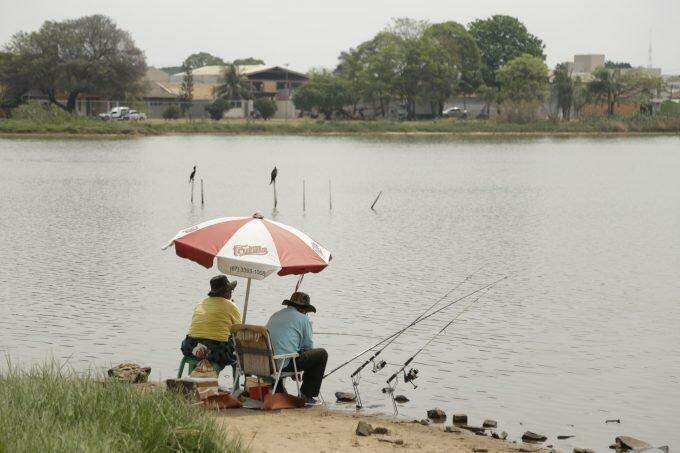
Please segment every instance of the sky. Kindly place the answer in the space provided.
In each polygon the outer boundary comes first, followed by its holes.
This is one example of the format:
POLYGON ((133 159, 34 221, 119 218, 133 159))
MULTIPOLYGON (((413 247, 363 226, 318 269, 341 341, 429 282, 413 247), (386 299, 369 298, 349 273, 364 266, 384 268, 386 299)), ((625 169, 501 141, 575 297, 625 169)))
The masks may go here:
POLYGON ((255 1, 233 0, 164 1, 148 0, 0 0, 0 42, 4 45, 15 32, 36 30, 46 20, 60 20, 98 13, 108 15, 132 35, 138 47, 145 51, 148 64, 159 67, 179 65, 191 53, 205 51, 228 60, 252 56, 263 59, 268 64, 289 64, 291 68, 304 71, 312 67, 335 67, 339 53, 369 39, 396 17, 407 17, 437 22, 452 20, 465 24, 495 14, 507 14, 518 18, 546 44, 547 64, 552 68, 556 63, 572 60, 575 53, 604 53, 607 59, 646 66, 651 34, 653 66, 662 68, 664 74, 680 74, 680 0, 475 0, 471 1, 445 0, 259 0, 255 1))

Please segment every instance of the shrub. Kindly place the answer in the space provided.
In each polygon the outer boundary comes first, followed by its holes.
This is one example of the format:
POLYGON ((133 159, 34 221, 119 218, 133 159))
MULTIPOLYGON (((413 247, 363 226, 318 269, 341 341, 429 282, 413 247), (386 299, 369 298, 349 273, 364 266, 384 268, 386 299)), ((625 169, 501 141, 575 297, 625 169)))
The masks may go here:
POLYGON ((272 99, 266 98, 259 98, 254 101, 254 107, 260 114, 263 119, 267 120, 273 117, 277 110, 277 106, 276 102, 272 99))
POLYGON ((163 111, 162 116, 164 119, 168 120, 173 119, 177 119, 181 117, 181 112, 178 106, 171 104, 163 111))
POLYGON ((218 98, 210 104, 204 107, 208 113, 211 119, 216 120, 216 121, 222 119, 225 111, 229 109, 230 105, 222 98, 218 98))
POLYGON ((74 114, 70 113, 55 105, 50 103, 42 103, 38 101, 32 100, 15 108, 11 112, 11 116, 16 119, 24 120, 28 120, 40 122, 62 122, 71 120, 75 118, 74 114))

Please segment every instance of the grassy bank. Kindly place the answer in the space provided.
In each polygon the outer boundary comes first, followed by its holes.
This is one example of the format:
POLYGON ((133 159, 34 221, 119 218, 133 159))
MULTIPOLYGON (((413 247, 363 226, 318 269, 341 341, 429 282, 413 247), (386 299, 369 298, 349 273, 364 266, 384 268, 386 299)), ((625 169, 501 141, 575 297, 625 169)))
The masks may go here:
POLYGON ((191 406, 179 397, 156 388, 135 389, 131 384, 115 381, 83 378, 52 365, 39 367, 24 371, 11 367, 0 375, 0 452, 32 452, 39 451, 62 452, 104 452, 127 451, 162 452, 175 451, 202 452, 242 451, 238 444, 228 439, 222 430, 218 430, 208 415, 191 406))
POLYGON ((453 119, 412 121, 328 121, 307 119, 258 121, 234 120, 211 121, 207 120, 153 120, 141 122, 106 122, 94 119, 82 118, 54 121, 41 121, 22 119, 0 120, 0 134, 10 135, 41 134, 105 135, 124 136, 178 134, 261 134, 284 135, 363 134, 583 134, 610 133, 680 133, 680 117, 668 117, 658 116, 633 118, 594 118, 564 122, 541 121, 527 124, 508 123, 492 120, 487 121, 475 120, 458 121, 453 119))

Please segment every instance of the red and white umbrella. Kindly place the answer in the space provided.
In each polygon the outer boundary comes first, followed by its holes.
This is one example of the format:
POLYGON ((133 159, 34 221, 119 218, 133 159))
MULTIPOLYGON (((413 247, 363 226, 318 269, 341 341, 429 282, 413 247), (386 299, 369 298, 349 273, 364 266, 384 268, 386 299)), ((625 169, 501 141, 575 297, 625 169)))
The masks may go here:
POLYGON ((250 289, 251 279, 261 280, 275 272, 282 276, 289 275, 301 275, 307 273, 318 273, 328 266, 331 260, 331 253, 305 234, 296 229, 278 222, 265 219, 258 213, 250 217, 228 217, 211 220, 180 231, 163 249, 174 245, 177 256, 191 260, 207 268, 217 267, 222 273, 247 278, 246 297, 243 318, 245 322, 250 289))

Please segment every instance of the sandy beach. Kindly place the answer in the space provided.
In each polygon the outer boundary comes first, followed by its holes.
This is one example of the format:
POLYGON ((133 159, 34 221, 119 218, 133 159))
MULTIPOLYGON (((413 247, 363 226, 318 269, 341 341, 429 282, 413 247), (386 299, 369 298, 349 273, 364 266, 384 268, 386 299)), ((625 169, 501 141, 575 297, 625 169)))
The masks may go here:
POLYGON ((540 452, 548 450, 539 446, 512 442, 476 435, 468 431, 455 429, 453 434, 444 430, 450 423, 425 426, 418 423, 394 419, 384 416, 343 413, 326 409, 321 407, 267 412, 244 409, 231 409, 215 413, 216 422, 231 434, 240 437, 243 446, 257 453, 285 451, 308 452, 389 452, 396 451, 443 452, 540 452), (375 427, 386 427, 390 432, 385 435, 373 434, 366 437, 356 435, 355 431, 359 421, 364 421, 375 427))

